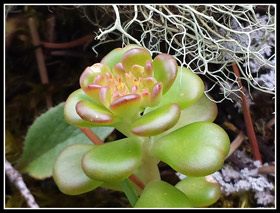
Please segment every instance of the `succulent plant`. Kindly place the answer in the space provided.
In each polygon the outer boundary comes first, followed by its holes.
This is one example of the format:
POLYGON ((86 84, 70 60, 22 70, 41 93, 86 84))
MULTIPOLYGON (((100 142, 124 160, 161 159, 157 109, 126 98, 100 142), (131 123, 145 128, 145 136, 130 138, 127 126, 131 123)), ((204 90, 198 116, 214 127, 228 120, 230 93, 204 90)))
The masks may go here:
POLYGON ((229 151, 229 137, 223 129, 213 122, 217 114, 216 104, 210 101, 204 94, 204 85, 201 79, 189 69, 177 65, 176 60, 170 55, 161 53, 153 59, 149 51, 138 45, 130 44, 123 48, 114 49, 98 63, 86 68, 80 76, 80 88, 72 93, 67 99, 64 110, 65 120, 72 125, 79 127, 89 127, 110 126, 115 128, 127 137, 100 146, 96 145, 80 144, 70 146, 62 151, 55 162, 53 173, 55 182, 63 193, 73 195, 84 193, 99 187, 105 187, 118 190, 122 190, 119 184, 133 174, 137 176, 146 186, 143 191, 134 186, 140 196, 134 207, 196 207, 209 205, 215 202, 219 197, 219 187, 205 177, 220 169, 229 151), (186 180, 182 180, 175 187, 161 180, 157 165, 161 160, 177 171, 188 176, 186 180))

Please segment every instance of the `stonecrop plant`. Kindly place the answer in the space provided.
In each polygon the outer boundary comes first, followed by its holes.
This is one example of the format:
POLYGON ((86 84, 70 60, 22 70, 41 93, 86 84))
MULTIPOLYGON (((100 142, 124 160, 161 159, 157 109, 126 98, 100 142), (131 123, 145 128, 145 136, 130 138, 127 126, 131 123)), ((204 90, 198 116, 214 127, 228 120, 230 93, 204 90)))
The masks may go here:
POLYGON ((86 68, 80 76, 80 88, 72 93, 68 98, 65 104, 64 111, 65 120, 72 125, 85 128, 96 127, 113 127, 127 137, 111 142, 107 142, 102 145, 88 144, 75 144, 65 148, 58 156, 53 167, 53 177, 61 192, 70 195, 76 195, 88 192, 98 187, 103 187, 116 190, 124 191, 133 207, 144 208, 165 208, 204 207, 215 203, 221 194, 219 185, 210 175, 221 168, 229 151, 230 145, 229 137, 221 127, 214 123, 217 113, 216 103, 210 101, 204 94, 204 85, 201 79, 189 69, 178 66, 176 60, 171 55, 160 53, 153 59, 149 51, 142 47, 134 44, 130 44, 123 48, 114 49, 98 63, 86 68), (176 171, 187 176, 174 186, 161 179, 158 164, 161 160, 176 171), (133 175, 146 186, 142 189, 127 179, 133 175))

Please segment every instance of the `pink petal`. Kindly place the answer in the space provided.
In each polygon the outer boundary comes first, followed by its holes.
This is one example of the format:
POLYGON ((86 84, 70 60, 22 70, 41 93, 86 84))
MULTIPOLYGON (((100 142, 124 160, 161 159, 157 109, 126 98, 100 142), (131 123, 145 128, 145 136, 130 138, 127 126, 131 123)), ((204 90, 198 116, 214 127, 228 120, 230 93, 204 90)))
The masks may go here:
POLYGON ((109 86, 104 86, 106 87, 102 87, 99 92, 99 96, 100 100, 104 105, 107 109, 108 108, 111 102, 112 92, 109 86))
POLYGON ((155 84, 152 90, 151 95, 151 102, 150 106, 157 106, 155 105, 159 104, 160 101, 162 96, 163 88, 163 87, 161 82, 160 82, 156 84, 155 84))

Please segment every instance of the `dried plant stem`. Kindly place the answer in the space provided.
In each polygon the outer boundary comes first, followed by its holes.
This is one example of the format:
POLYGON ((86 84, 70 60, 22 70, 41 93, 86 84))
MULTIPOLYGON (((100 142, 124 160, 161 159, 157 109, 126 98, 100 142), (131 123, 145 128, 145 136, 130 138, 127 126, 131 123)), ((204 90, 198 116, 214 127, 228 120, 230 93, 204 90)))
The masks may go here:
POLYGON ((5 159, 5 172, 11 183, 15 185, 22 195, 26 201, 27 205, 31 208, 39 208, 39 207, 30 191, 26 186, 21 175, 18 171, 14 169, 12 165, 5 159))
POLYGON ((259 168, 258 169, 258 173, 261 174, 275 174, 275 166, 263 166, 259 168))
POLYGON ((231 144, 229 153, 228 154, 226 158, 225 157, 225 161, 241 144, 244 140, 245 136, 243 132, 241 131, 231 144))
POLYGON ((238 82, 240 86, 242 92, 241 94, 242 102, 243 112, 245 123, 246 128, 250 144, 252 149, 252 153, 254 158, 254 160, 259 160, 262 164, 262 160, 260 152, 253 125, 249 109, 247 101, 245 96, 245 92, 244 88, 240 79, 240 74, 237 65, 233 62, 232 64, 234 73, 238 78, 238 82))
MULTIPOLYGON (((49 83, 47 71, 44 58, 43 52, 41 47, 40 46, 41 44, 39 36, 34 19, 33 18, 29 18, 29 27, 32 39, 33 44, 35 48, 35 52, 37 63, 39 70, 41 80, 42 84, 46 84, 45 85, 49 83)), ((46 103, 48 108, 51 108, 52 106, 52 102, 51 97, 50 95, 46 95, 46 103)))
MULTIPOLYGON (((92 142, 96 145, 102 145, 105 143, 89 128, 80 127, 80 129, 92 142)), ((130 180, 141 189, 143 190, 145 186, 142 182, 136 175, 132 174, 133 175, 129 176, 129 180, 130 180)))

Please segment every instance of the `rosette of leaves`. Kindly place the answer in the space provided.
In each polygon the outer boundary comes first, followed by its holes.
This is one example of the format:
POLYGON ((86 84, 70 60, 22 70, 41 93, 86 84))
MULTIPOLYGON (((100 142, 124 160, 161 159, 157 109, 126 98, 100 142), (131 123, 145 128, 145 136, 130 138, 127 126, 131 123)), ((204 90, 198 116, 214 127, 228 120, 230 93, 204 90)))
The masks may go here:
POLYGON ((144 191, 137 189, 140 196, 134 207, 196 207, 209 205, 215 202, 219 197, 220 192, 217 183, 209 182, 205 177, 220 169, 229 151, 229 138, 225 131, 213 122, 217 114, 217 106, 203 94, 204 86, 202 80, 188 69, 177 65, 176 60, 170 55, 161 53, 153 59, 149 51, 140 46, 132 44, 122 48, 114 49, 98 63, 86 68, 80 76, 80 88, 72 93, 67 99, 64 110, 65 120, 74 126, 83 127, 111 126, 123 133, 127 138, 99 145, 78 144, 70 146, 62 151, 55 162, 53 175, 56 182, 61 191, 67 194, 75 195, 87 192, 100 186, 109 188, 120 189, 120 183, 134 173, 146 186, 144 191), (175 170, 189 177, 179 182, 175 187, 161 180, 157 165, 159 161, 163 161, 175 170))

